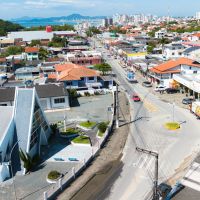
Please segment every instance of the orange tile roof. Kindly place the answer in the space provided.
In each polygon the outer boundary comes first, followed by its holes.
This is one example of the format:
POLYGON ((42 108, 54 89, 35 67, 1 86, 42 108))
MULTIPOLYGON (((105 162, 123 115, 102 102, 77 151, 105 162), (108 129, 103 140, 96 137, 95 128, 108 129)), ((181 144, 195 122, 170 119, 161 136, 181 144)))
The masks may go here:
POLYGON ((50 79, 56 79, 57 77, 57 76, 54 72, 53 74, 49 74, 48 77, 50 79))
POLYGON ((62 64, 57 64, 54 66, 56 71, 59 72, 69 69, 73 68, 75 65, 76 64, 70 63, 66 63, 62 64))
POLYGON ((83 66, 75 65, 73 68, 62 71, 58 78, 60 80, 79 80, 83 77, 91 77, 100 75, 95 70, 89 69, 83 66))
POLYGON ((193 36, 196 36, 200 38, 200 33, 197 33, 193 34, 193 36))
POLYGON ((80 79, 83 77, 90 77, 97 76, 100 74, 95 70, 89 69, 83 66, 78 65, 71 63, 66 63, 62 64, 59 64, 55 65, 55 70, 61 73, 57 76, 56 74, 51 74, 47 77, 56 79, 55 78, 60 81, 81 80, 80 79))
POLYGON ((161 64, 157 66, 150 69, 150 71, 161 74, 168 73, 176 73, 180 72, 180 69, 174 69, 174 70, 172 69, 181 65, 186 65, 195 67, 199 67, 200 69, 200 63, 196 62, 193 60, 186 58, 180 58, 176 60, 171 60, 161 64))
POLYGON ((30 53, 39 52, 39 48, 35 47, 26 47, 25 50, 26 53, 30 53))

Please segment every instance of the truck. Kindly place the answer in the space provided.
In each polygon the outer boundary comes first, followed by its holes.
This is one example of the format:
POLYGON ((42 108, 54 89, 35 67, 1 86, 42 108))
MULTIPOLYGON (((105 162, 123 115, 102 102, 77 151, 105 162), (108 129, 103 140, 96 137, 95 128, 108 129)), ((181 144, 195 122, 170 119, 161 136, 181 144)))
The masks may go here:
POLYGON ((199 119, 200 117, 200 101, 194 101, 196 102, 192 102, 191 106, 190 111, 195 114, 199 119))
POLYGON ((134 72, 130 71, 129 72, 128 70, 127 75, 126 77, 129 82, 133 83, 137 83, 137 79, 136 81, 134 72))

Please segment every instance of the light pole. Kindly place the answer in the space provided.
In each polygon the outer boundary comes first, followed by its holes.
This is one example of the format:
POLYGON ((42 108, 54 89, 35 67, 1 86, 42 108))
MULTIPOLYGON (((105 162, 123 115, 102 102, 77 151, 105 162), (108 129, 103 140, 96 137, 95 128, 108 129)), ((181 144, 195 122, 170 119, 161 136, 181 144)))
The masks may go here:
POLYGON ((13 180, 13 184, 14 196, 15 200, 17 200, 15 186, 13 173, 12 164, 12 153, 14 149, 20 140, 16 141, 11 150, 9 158, 9 163, 11 170, 11 177, 13 180))
POLYGON ((173 102, 173 106, 172 115, 172 119, 174 123, 174 112, 175 102, 173 102))
POLYGON ((159 200, 158 185, 158 164, 159 154, 156 152, 141 148, 137 147, 136 146, 136 150, 139 152, 141 152, 155 157, 156 158, 155 163, 155 167, 154 178, 154 182, 153 195, 153 199, 151 200, 159 200))

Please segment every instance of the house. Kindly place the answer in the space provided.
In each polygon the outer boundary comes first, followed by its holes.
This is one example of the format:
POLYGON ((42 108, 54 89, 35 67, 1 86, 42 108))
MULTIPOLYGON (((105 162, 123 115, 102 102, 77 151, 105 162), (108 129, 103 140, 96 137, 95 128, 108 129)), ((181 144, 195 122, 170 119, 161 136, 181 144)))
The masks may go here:
POLYGON ((102 60, 101 53, 96 52, 92 51, 84 51, 80 52, 68 53, 65 57, 66 61, 69 62, 73 63, 78 65, 87 66, 98 64, 101 64, 102 60))
POLYGON ((40 105, 38 97, 35 88, 16 88, 15 92, 14 105, 12 106, 6 106, 0 107, 0 121, 1 119, 0 128, 0 165, 0 182, 4 181, 5 179, 10 177, 10 171, 9 167, 10 163, 12 163, 11 167, 14 174, 18 171, 21 171, 24 175, 26 171, 21 162, 19 158, 19 151, 21 150, 26 153, 32 158, 37 155, 40 155, 41 151, 41 145, 47 145, 51 130, 47 120, 40 105))
MULTIPOLYGON (((42 108, 44 111, 56 109, 68 109, 70 108, 69 101, 69 96, 68 91, 64 88, 62 84, 45 84, 43 85, 35 85, 35 88, 39 98, 40 104, 42 108)), ((14 101, 15 89, 14 87, 10 88, 0 88, 0 106, 12 106, 14 105, 14 101)))
POLYGON ((199 62, 200 58, 200 46, 191 46, 193 47, 186 48, 183 52, 183 56, 194 60, 198 60, 199 62))
POLYGON ((5 38, 1 40, 0 41, 0 47, 3 48, 11 46, 14 46, 15 41, 14 40, 14 39, 9 38, 5 38))
POLYGON ((39 60, 39 48, 37 47, 27 47, 26 46, 24 55, 26 60, 31 61, 35 60, 39 60))
POLYGON ((99 77, 99 73, 95 70, 89 69, 86 67, 78 65, 71 63, 63 63, 65 64, 61 64, 55 65, 55 69, 56 73, 52 74, 49 74, 48 78, 51 79, 53 79, 59 82, 63 82, 67 88, 83 89, 87 89, 86 90, 89 88, 97 89, 102 87, 102 85, 101 83, 97 81, 97 77, 99 77))
POLYGON ((155 37, 156 39, 160 39, 164 38, 167 33, 167 30, 166 29, 162 29, 156 32, 155 33, 155 37))
POLYGON ((184 46, 180 43, 170 43, 172 44, 168 44, 164 45, 163 52, 163 57, 167 59, 176 58, 182 57, 183 56, 183 52, 185 48, 185 46, 184 46))
POLYGON ((18 80, 34 80, 34 79, 39 77, 40 75, 40 69, 35 67, 21 67, 23 68, 18 68, 15 72, 15 79, 18 80))
POLYGON ((150 77, 152 82, 156 82, 164 85, 167 87, 171 87, 171 82, 173 82, 173 76, 179 74, 199 74, 200 72, 200 63, 196 61, 186 58, 180 58, 176 60, 171 60, 149 69, 149 77, 150 77))

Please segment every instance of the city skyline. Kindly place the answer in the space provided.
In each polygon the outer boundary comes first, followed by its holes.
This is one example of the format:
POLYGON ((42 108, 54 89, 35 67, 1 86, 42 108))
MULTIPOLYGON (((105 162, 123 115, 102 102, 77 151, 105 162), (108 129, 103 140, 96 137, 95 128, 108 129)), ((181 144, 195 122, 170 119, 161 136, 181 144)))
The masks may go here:
POLYGON ((41 17, 66 16, 75 13, 79 13, 83 15, 87 15, 92 16, 101 15, 110 16, 116 13, 129 14, 135 14, 139 13, 150 14, 161 16, 167 16, 165 15, 176 16, 194 16, 196 12, 200 11, 200 2, 196 0, 193 0, 186 2, 179 0, 175 2, 173 0, 169 0, 166 2, 159 0, 155 0, 150 2, 149 0, 143 0, 139 2, 135 0, 124 0, 122 4, 122 2, 117 2, 113 0, 108 1, 104 0, 68 0, 7 0, 9 1, 0 3, 1 8, 3 8, 0 14, 0 18, 5 19, 9 19, 21 17, 25 16, 34 17, 41 17), (13 12, 9 12, 10 9, 13 12), (181 9, 179 8, 181 4, 181 9))

